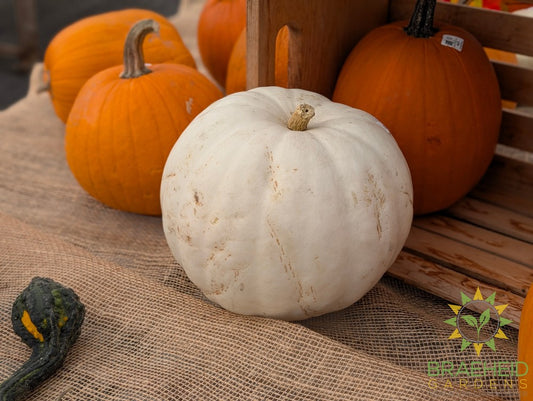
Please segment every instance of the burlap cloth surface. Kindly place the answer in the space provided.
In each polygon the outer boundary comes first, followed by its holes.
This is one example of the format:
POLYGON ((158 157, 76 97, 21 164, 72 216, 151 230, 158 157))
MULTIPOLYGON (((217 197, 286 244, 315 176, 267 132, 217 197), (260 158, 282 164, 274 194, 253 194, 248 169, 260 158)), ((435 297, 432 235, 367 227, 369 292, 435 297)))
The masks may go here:
POLYGON ((11 307, 15 298, 34 276, 49 277, 74 289, 86 306, 87 312, 81 335, 60 371, 31 394, 30 400, 408 400, 518 400, 516 382, 511 390, 500 377, 494 377, 491 390, 488 376, 484 376, 481 389, 461 388, 456 379, 443 378, 434 383, 428 375, 427 368, 429 361, 450 361, 456 364, 478 359, 489 364, 516 360, 517 330, 506 328, 509 339, 497 342, 497 352, 483 352, 479 359, 472 348, 461 353, 459 343, 447 339, 453 330, 443 321, 453 316, 446 302, 387 276, 360 301, 343 311, 295 323, 235 315, 207 301, 175 262, 165 241, 160 218, 143 216, 112 210, 92 198, 81 189, 69 171, 64 154, 64 126, 54 114, 48 95, 30 92, 27 97, 0 114, 0 383, 16 370, 31 353, 13 332, 11 326, 11 307))

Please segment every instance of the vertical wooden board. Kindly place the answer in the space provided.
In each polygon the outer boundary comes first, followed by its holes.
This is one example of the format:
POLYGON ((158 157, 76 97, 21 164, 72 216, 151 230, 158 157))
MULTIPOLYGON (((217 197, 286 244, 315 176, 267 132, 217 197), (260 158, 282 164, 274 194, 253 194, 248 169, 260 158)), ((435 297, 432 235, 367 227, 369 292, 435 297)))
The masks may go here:
POLYGON ((337 76, 348 54, 362 36, 375 27, 386 23, 388 0, 375 0, 371 2, 360 0, 336 0, 335 4, 321 0, 247 0, 247 88, 274 85, 274 62, 276 34, 286 24, 290 29, 288 78, 289 86, 314 91, 329 97, 332 95, 337 76))

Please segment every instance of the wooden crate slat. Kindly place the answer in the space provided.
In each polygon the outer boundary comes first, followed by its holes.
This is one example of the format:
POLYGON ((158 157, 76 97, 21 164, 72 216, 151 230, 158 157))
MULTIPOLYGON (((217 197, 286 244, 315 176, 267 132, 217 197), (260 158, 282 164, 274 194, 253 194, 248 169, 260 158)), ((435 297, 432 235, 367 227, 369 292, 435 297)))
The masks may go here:
POLYGON ((533 218, 528 217, 510 210, 472 198, 466 197, 446 210, 446 214, 455 218, 463 220, 486 228, 533 245, 533 218))
MULTIPOLYGON (((493 65, 499 81, 501 90, 502 98, 508 100, 514 101, 520 104, 533 105, 533 70, 523 67, 503 62, 493 61, 493 65)), ((533 25, 533 18, 531 22, 533 25)))
MULTIPOLYGON (((463 28, 473 34, 484 46, 527 55, 533 55, 533 24, 530 18, 510 13, 491 10, 449 3, 438 2, 435 17, 436 21, 446 22, 463 28)), ((413 11, 415 0, 390 0, 389 17, 390 21, 408 19, 413 11)))
MULTIPOLYGON (((471 200, 476 199, 488 204, 494 204, 496 210, 500 209, 508 211, 510 215, 517 216, 513 221, 517 228, 520 227, 521 229, 516 231, 518 238, 530 242, 531 228, 531 222, 533 209, 531 209, 529 200, 523 198, 520 194, 507 192, 503 189, 497 188, 490 188, 482 190, 475 188, 469 193, 471 200)), ((512 235, 510 231, 508 235, 512 235)))
POLYGON ((509 146, 531 152, 533 152, 533 114, 516 109, 504 109, 503 111, 499 142, 508 146, 509 146))
POLYGON ((511 210, 528 217, 533 218, 533 164, 497 155, 494 159, 485 175, 477 186, 471 191, 470 196, 498 205, 502 208, 511 210))
POLYGON ((440 215, 431 215, 429 216, 418 217, 413 221, 414 226, 440 235, 448 238, 454 241, 469 245, 480 249, 484 251, 533 268, 533 250, 530 244, 466 222, 440 215))
POLYGON ((386 273, 409 284, 422 289, 427 292, 442 298, 454 304, 461 305, 461 291, 467 295, 473 295, 478 287, 485 297, 490 295, 495 291, 497 304, 508 304, 503 316, 514 321, 510 325, 515 328, 519 327, 521 310, 524 302, 524 297, 504 290, 498 287, 476 279, 415 255, 402 251, 395 262, 386 273))
POLYGON ((427 259, 488 283, 523 296, 527 293, 529 287, 533 281, 533 269, 477 248, 467 245, 419 228, 413 227, 404 247, 410 252, 420 255, 427 259))

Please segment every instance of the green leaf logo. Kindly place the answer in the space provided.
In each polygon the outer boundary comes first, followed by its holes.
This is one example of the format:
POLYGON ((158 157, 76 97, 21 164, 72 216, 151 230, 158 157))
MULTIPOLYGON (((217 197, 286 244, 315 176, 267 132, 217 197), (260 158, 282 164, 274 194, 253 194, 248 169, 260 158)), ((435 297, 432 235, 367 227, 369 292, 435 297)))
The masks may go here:
POLYGON ((502 327, 512 323, 512 321, 501 316, 503 311, 507 308, 508 304, 499 305, 495 305, 495 301, 496 293, 493 293, 484 299, 478 286, 472 299, 461 291, 461 305, 449 304, 456 317, 445 320, 446 323, 455 327, 454 331, 449 337, 449 339, 462 339, 461 351, 464 351, 469 345, 473 344, 478 357, 484 345, 495 351, 496 350, 495 339, 509 339, 502 330, 502 327), (495 333, 488 338, 481 340, 481 329, 491 322, 491 318, 497 320, 498 326, 495 333), (470 338, 462 332, 459 326, 460 320, 476 330, 477 334, 477 338, 470 338), (484 303, 488 308, 483 311, 479 316, 479 320, 474 315, 463 314, 465 308, 472 309, 478 309, 480 303, 484 303), (473 303, 477 303, 477 308, 472 308, 473 303))
POLYGON ((474 316, 470 315, 462 315, 461 318, 462 319, 470 326, 476 328, 478 341, 479 341, 481 329, 490 321, 490 308, 488 308, 480 315, 479 319, 479 323, 478 321, 474 316))

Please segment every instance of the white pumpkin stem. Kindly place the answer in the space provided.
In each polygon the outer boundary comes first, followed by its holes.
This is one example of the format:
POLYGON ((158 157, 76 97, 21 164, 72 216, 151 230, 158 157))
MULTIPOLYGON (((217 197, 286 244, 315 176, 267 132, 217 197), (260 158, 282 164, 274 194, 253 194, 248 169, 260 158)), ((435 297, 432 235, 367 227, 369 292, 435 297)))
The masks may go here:
POLYGON ((300 104, 293 113, 288 121, 287 126, 290 130, 299 131, 305 131, 310 120, 315 114, 314 108, 308 104, 300 104))
POLYGON ((151 19, 146 19, 138 21, 130 30, 126 38, 123 56, 124 69, 119 77, 124 79, 135 78, 152 72, 146 66, 144 61, 143 44, 145 37, 152 32, 159 33, 159 24, 155 21, 151 19))

